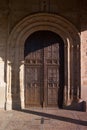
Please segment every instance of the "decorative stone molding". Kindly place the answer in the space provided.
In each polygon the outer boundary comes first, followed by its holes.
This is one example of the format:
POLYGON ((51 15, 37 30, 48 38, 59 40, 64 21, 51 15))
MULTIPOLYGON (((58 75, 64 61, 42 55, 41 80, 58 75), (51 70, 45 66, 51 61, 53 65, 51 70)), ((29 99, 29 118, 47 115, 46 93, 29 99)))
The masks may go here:
POLYGON ((17 105, 23 108, 25 107, 24 98, 24 75, 24 45, 25 41, 30 35, 36 31, 43 30, 48 30, 53 32, 59 35, 63 39, 65 46, 65 87, 64 91, 65 90, 64 94, 65 96, 65 104, 70 103, 71 103, 71 100, 73 100, 74 95, 73 91, 76 89, 75 97, 76 96, 77 98, 77 90, 80 91, 80 68, 79 63, 80 65, 80 35, 77 29, 68 21, 60 16, 59 16, 55 14, 42 13, 38 13, 29 16, 20 21, 14 28, 11 33, 8 40, 7 49, 7 87, 8 85, 7 93, 7 109, 13 109, 14 105, 16 107, 17 105), (74 69, 76 72, 75 76, 74 74, 74 69), (17 94, 15 93, 14 92, 14 91, 18 92, 17 94), (10 93, 8 90, 11 89, 10 93), (72 93, 72 96, 69 94, 72 93), (75 46, 79 46, 79 49, 78 47, 75 46), (19 98, 18 100, 16 99, 19 98), (78 48, 78 52, 77 49, 78 48), (10 61, 10 65, 9 63, 10 61), (77 72, 78 70, 78 74, 77 72))

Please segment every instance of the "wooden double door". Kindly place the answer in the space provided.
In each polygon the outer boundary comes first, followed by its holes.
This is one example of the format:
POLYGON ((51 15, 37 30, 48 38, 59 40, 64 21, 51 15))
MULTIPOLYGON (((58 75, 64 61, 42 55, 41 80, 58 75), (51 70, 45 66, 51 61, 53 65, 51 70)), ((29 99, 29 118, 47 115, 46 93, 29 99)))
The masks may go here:
POLYGON ((36 37, 38 38, 34 39, 34 37, 27 40, 26 43, 25 48, 25 52, 27 49, 27 52, 25 58, 25 106, 28 107, 35 107, 39 106, 43 107, 48 106, 58 106, 58 98, 59 80, 59 47, 60 47, 59 43, 56 42, 58 41, 52 40, 55 38, 48 37, 46 36, 48 36, 45 31, 44 35, 41 35, 39 32, 39 38, 36 33, 36 37), (39 39, 39 40, 36 39, 40 38, 39 39), (50 38, 51 40, 49 40, 49 38, 50 38))

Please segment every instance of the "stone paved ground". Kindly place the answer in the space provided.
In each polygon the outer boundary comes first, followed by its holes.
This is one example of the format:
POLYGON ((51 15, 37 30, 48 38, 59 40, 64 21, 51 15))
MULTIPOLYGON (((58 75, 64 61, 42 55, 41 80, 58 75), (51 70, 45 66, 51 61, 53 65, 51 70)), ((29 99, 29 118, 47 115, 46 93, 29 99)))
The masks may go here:
POLYGON ((60 110, 55 108, 53 109, 36 109, 35 108, 31 109, 18 111, 14 110, 16 111, 4 111, 0 110, 0 130, 87 130, 87 113, 85 112, 79 112, 67 110, 60 110))

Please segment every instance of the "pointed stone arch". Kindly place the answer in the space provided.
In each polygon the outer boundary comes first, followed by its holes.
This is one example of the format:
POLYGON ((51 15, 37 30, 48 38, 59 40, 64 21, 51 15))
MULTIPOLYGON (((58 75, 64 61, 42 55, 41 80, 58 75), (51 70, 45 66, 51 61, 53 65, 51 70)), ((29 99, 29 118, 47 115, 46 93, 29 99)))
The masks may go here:
POLYGON ((65 75, 64 95, 64 105, 70 104, 74 99, 79 99, 81 95, 80 86, 80 35, 78 31, 73 24, 72 24, 64 18, 55 14, 42 13, 39 13, 35 14, 28 16, 22 20, 15 26, 10 34, 8 41, 7 48, 7 94, 6 109, 13 109, 18 107, 25 108, 25 103, 24 90, 24 45, 25 41, 33 32, 42 30, 46 30, 51 31, 57 34, 62 38, 64 42, 65 63, 65 71, 64 75, 65 75))

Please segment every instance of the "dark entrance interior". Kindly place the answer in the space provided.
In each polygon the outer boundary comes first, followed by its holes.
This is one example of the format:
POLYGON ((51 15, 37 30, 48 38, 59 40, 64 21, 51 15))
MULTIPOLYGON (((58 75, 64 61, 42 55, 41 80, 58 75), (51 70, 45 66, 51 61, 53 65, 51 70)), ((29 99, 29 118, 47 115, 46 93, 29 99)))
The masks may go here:
POLYGON ((36 106, 43 107, 53 107, 57 106, 58 107, 62 107, 63 101, 64 80, 64 43, 60 36, 50 31, 37 31, 32 34, 26 39, 24 49, 25 67, 25 106, 28 107, 38 107, 36 106))

